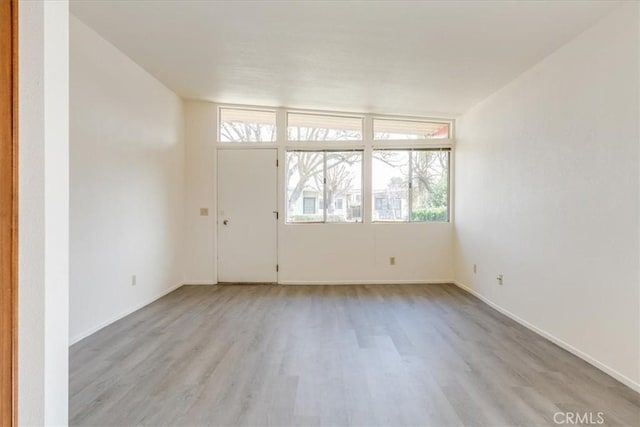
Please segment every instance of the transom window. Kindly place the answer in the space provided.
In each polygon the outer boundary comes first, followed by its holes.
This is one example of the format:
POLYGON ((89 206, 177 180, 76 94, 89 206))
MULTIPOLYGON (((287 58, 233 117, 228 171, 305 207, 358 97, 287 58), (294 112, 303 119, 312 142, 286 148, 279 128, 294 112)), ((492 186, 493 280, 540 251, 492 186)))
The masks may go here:
POLYGON ((373 119, 374 140, 413 140, 436 139, 450 138, 450 129, 448 123, 441 123, 429 121, 407 120, 383 119, 373 119))
POLYGON ((254 110, 229 108, 221 108, 219 115, 219 140, 222 142, 247 142, 251 143, 272 142, 276 142, 276 115, 275 111, 254 110))
POLYGON ((287 133, 289 141, 357 141, 363 139, 363 119, 360 117, 354 117, 327 115, 300 113, 287 113, 287 133))

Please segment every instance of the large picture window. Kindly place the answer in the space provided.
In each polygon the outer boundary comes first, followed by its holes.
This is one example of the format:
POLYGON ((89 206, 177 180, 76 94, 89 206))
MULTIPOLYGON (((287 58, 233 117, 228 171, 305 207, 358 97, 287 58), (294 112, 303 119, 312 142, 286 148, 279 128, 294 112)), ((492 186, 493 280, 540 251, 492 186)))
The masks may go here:
POLYGON ((438 221, 445 222, 449 220, 449 166, 450 154, 448 150, 433 149, 389 150, 374 150, 372 162, 372 221, 411 222, 417 222, 438 221))
POLYGON ((359 113, 295 110, 285 108, 224 105, 218 107, 218 137, 217 144, 219 149, 278 149, 278 156, 284 155, 276 165, 284 179, 279 181, 279 207, 285 211, 283 217, 286 224, 312 223, 409 223, 450 222, 450 155, 454 145, 455 121, 448 118, 408 117, 359 113))
POLYGON ((286 156, 286 182, 287 190, 286 194, 287 210, 286 220, 290 223, 329 222, 335 223, 356 222, 362 222, 362 167, 363 153, 360 149, 356 151, 287 151, 286 156))

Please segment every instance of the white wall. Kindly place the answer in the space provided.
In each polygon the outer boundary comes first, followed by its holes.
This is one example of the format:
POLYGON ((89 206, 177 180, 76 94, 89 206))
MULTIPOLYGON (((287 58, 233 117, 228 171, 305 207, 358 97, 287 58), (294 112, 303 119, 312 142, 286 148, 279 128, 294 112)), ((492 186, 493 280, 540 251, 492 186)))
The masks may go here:
MULTIPOLYGON (((311 283, 406 283, 449 282, 453 280, 452 241, 453 225, 448 223, 414 224, 315 224, 284 224, 284 213, 278 224, 278 262, 280 266, 279 282, 284 284, 311 283), (392 256, 396 257, 396 266, 390 266, 388 259, 392 256)), ((185 105, 186 181, 186 251, 189 255, 185 262, 185 283, 196 284, 217 283, 216 256, 216 201, 217 175, 216 168, 217 106, 211 102, 187 101, 185 105), (200 216, 199 208, 209 208, 210 215, 206 217, 200 216)), ((280 167, 278 195, 284 195, 284 171, 280 167)), ((280 141, 279 148, 280 165, 284 165, 284 141, 280 141)), ((284 201, 282 196, 279 201, 279 210, 284 212, 284 201)), ((284 117, 284 112, 279 112, 280 118, 284 117)))
POLYGON ((68 417, 68 279, 69 272, 68 165, 69 140, 68 135, 68 18, 68 2, 60 0, 55 2, 33 2, 21 1, 19 7, 19 103, 19 169, 20 173, 19 194, 19 303, 18 318, 19 338, 18 373, 19 377, 18 416, 21 425, 66 425, 68 417))
POLYGON ((185 252, 189 255, 184 259, 185 283, 192 284, 212 284, 217 282, 216 259, 215 251, 216 227, 216 173, 215 169, 216 159, 215 142, 217 133, 216 126, 216 118, 217 110, 215 105, 209 102, 191 101, 185 101, 185 189, 185 218, 186 222, 185 233, 185 252), (209 216, 200 216, 200 208, 205 208, 209 210, 209 216))
POLYGON ((151 301, 182 283, 182 259, 184 212, 183 164, 184 160, 183 127, 183 108, 181 99, 72 15, 70 22, 70 136, 71 140, 70 173, 70 258, 70 333, 72 343, 119 317, 151 301), (132 286, 132 275, 137 275, 137 284, 132 286))
POLYGON ((280 267, 279 282, 284 283, 302 284, 329 283, 444 283, 452 281, 452 223, 379 224, 366 223, 360 224, 279 224, 279 261, 280 267), (389 257, 396 257, 396 265, 390 266, 389 257))
POLYGON ((630 385, 638 388, 640 351, 639 209, 638 3, 629 3, 618 9, 536 66, 465 114, 457 123, 456 180, 455 269, 456 280, 494 304, 516 316, 630 385), (504 273, 504 285, 500 287, 494 277, 504 273), (476 275, 472 270, 474 262, 479 267, 476 275))

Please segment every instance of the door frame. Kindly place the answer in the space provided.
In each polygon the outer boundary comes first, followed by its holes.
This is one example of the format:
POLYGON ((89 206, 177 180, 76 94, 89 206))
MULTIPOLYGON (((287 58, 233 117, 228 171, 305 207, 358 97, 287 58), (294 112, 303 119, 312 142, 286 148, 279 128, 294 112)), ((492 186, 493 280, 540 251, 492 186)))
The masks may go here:
POLYGON ((274 150, 276 157, 276 202, 275 206, 278 213, 276 219, 275 247, 276 263, 276 284, 280 284, 279 263, 280 256, 279 251, 280 223, 282 216, 282 212, 280 208, 280 151, 279 147, 272 144, 259 145, 251 144, 250 145, 228 146, 224 145, 222 146, 218 145, 215 149, 215 155, 214 159, 215 169, 215 181, 214 185, 215 191, 215 197, 214 201, 215 205, 214 239, 215 267, 215 277, 216 283, 228 283, 226 282, 220 282, 220 265, 219 261, 220 247, 220 240, 219 223, 218 223, 220 207, 219 201, 220 193, 219 189, 220 185, 219 169, 218 164, 220 151, 235 151, 258 150, 274 150))
POLYGON ((18 343, 18 273, 18 105, 18 0, 0 0, 0 81, 0 305, 0 315, 2 322, 0 329, 1 372, 0 377, 0 423, 4 426, 18 425, 17 415, 18 393, 18 361, 17 357, 18 343))

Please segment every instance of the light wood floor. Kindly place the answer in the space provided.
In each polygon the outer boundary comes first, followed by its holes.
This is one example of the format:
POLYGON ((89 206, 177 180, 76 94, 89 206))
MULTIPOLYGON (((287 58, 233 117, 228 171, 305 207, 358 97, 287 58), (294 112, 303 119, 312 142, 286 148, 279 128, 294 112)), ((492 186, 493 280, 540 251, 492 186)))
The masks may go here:
POLYGON ((531 426, 554 425, 554 412, 580 412, 604 413, 605 425, 640 426, 640 396, 593 367, 500 314, 452 285, 283 286, 185 286, 72 346, 70 360, 70 421, 72 425, 108 425, 327 426, 428 426, 482 425, 487 426, 531 426))

